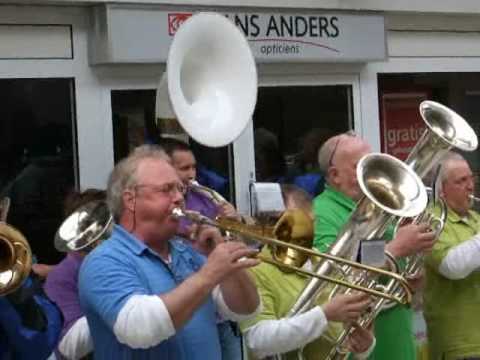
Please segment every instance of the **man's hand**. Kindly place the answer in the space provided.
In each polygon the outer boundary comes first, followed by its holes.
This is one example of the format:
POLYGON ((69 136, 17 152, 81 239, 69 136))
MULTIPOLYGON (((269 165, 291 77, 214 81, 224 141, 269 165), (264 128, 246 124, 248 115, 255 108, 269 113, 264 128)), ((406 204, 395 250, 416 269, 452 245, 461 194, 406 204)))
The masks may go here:
POLYGON ((328 321, 349 323, 357 320, 362 313, 366 310, 371 303, 371 300, 368 294, 361 292, 360 293, 350 294, 343 294, 335 296, 335 297, 322 307, 328 321))
POLYGON ((218 229, 212 226, 204 225, 200 225, 194 224, 189 228, 190 234, 190 240, 192 247, 202 254, 208 256, 215 248, 219 244, 225 242, 224 238, 218 229))
POLYGON ((54 265, 41 264, 37 263, 38 264, 32 264, 32 271, 42 279, 46 279, 46 278, 51 270, 53 269, 54 265))
POLYGON ((219 205, 218 209, 219 211, 219 215, 225 217, 234 219, 241 220, 241 218, 237 212, 233 205, 227 202, 223 202, 219 205))
POLYGON ((247 247, 245 244, 238 242, 225 242, 217 245, 214 250, 209 254, 207 264, 199 271, 206 276, 204 277, 215 284, 218 284, 230 275, 240 270, 258 265, 260 261, 251 257, 257 254, 258 250, 247 247))
POLYGON ((400 227, 394 239, 387 244, 385 248, 387 250, 395 257, 403 257, 431 250, 435 242, 435 233, 431 230, 427 224, 408 224, 400 227))
POLYGON ((353 323, 355 330, 351 334, 348 339, 348 347, 351 352, 360 354, 365 352, 369 349, 372 344, 373 340, 373 334, 371 329, 365 329, 361 327, 357 324, 353 323))

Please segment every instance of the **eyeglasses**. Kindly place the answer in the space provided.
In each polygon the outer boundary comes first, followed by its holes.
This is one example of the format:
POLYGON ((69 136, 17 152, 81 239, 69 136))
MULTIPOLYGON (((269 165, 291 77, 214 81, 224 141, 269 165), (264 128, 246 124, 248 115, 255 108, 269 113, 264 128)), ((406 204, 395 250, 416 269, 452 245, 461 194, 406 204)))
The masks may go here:
MULTIPOLYGON (((338 147, 340 142, 341 142, 342 137, 340 136, 339 136, 337 141, 336 142, 332 152, 329 158, 328 167, 330 168, 333 164, 333 159, 338 147)), ((343 134, 349 137, 356 137, 356 133, 352 130, 350 130, 343 134)))
POLYGON ((186 192, 186 186, 181 183, 177 182, 173 182, 171 183, 167 183, 162 185, 144 184, 136 184, 135 189, 143 188, 144 187, 152 189, 153 192, 163 193, 163 194, 171 196, 175 194, 175 192, 181 193, 183 196, 186 192))
POLYGON ((333 164, 333 159, 338 147, 339 143, 341 142, 341 138, 339 137, 335 144, 335 145, 329 159, 328 166, 329 169, 333 164))

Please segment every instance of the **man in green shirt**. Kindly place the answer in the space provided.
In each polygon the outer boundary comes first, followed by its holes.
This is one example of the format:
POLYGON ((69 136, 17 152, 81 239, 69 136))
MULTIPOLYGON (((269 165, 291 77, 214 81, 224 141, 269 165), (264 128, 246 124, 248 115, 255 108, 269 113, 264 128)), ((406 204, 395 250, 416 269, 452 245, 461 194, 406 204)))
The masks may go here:
POLYGON ((480 359, 480 271, 480 217, 478 213, 470 209, 470 198, 474 190, 474 180, 471 169, 462 156, 456 153, 449 153, 443 162, 439 178, 441 182, 441 195, 448 207, 448 217, 443 231, 426 260, 426 287, 424 293, 424 311, 427 325, 430 359, 435 360, 480 359))
MULTIPOLYGON (((357 182, 356 171, 357 164, 362 157, 372 151, 369 144, 357 136, 348 133, 335 136, 326 141, 319 151, 319 162, 320 168, 325 175, 327 184, 324 192, 315 198, 314 203, 315 229, 314 247, 325 253, 335 241, 338 233, 347 222, 358 201, 363 195, 357 182)), ((408 307, 398 305, 388 310, 382 311, 375 321, 375 333, 377 344, 370 359, 381 360, 412 360, 416 358, 416 353, 412 322, 412 312, 408 307)), ((427 231, 428 225, 408 225, 401 228, 393 239, 393 230, 387 231, 384 237, 389 241, 385 246, 385 250, 394 257, 398 259, 412 254, 430 249, 433 245, 434 235, 431 231, 427 231)))

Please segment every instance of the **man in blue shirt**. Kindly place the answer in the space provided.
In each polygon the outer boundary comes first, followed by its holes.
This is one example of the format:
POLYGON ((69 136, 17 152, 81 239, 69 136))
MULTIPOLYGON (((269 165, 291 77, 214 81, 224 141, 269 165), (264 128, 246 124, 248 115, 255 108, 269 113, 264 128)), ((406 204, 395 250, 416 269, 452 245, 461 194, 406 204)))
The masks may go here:
POLYGON ((152 146, 141 146, 131 155, 117 164, 110 177, 107 192, 108 203, 116 222, 110 240, 104 242, 87 257, 82 266, 79 280, 80 300, 87 317, 93 339, 96 359, 198 359, 220 360, 221 356, 215 314, 216 309, 228 318, 237 321, 249 316, 254 316, 260 305, 259 298, 255 286, 244 269, 258 264, 258 260, 247 258, 257 252, 242 244, 234 242, 225 243, 216 229, 204 228, 199 233, 199 241, 211 242, 213 250, 206 259, 176 236, 178 221, 172 214, 173 208, 182 207, 184 187, 164 152, 152 146))

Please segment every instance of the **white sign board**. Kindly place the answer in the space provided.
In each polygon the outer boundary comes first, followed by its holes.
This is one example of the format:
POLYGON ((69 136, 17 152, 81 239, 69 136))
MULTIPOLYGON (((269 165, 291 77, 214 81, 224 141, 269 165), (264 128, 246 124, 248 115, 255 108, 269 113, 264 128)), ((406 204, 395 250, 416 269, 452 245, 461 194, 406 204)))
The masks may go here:
MULTIPOLYGON (((386 59, 386 44, 384 16, 375 14, 327 13, 320 12, 302 13, 240 12, 223 13, 244 33, 258 62, 362 62, 386 59)), ((97 56, 93 56, 92 63, 109 62, 165 62, 170 44, 176 32, 183 22, 193 15, 196 11, 177 11, 141 9, 107 5, 106 8, 97 9, 97 15, 93 19, 104 24, 95 24, 94 43, 98 43, 97 56), (105 42, 107 42, 111 53, 105 55, 105 42)))

